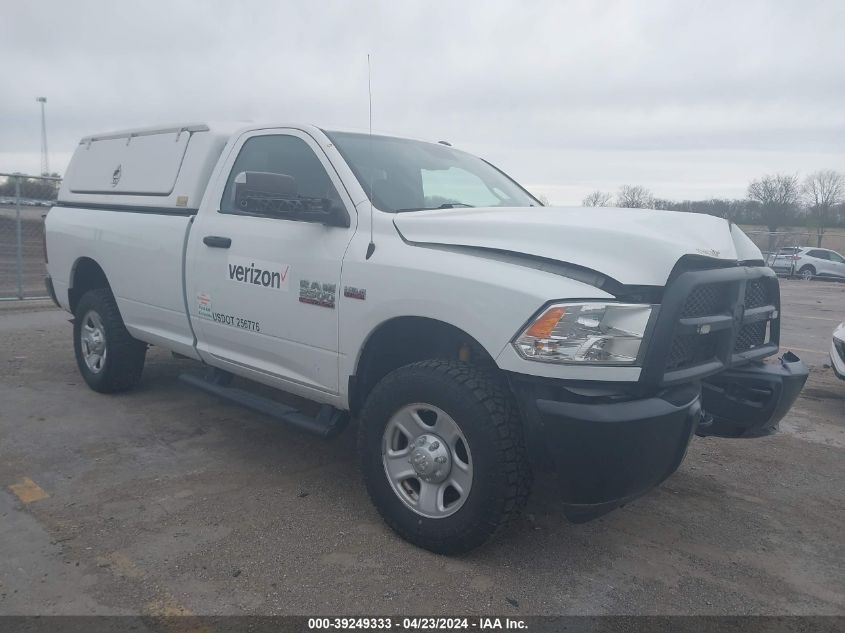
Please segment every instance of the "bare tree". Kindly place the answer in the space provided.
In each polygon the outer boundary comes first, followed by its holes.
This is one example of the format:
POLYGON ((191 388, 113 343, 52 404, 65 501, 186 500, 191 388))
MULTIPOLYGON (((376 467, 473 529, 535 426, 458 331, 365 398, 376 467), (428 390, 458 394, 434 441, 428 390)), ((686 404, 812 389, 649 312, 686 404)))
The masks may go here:
POLYGON ((701 213, 723 218, 735 223, 744 215, 748 204, 746 200, 712 198, 707 200, 693 201, 689 202, 689 211, 695 213, 701 213))
POLYGON ((582 201, 582 206, 587 207, 603 207, 610 206, 612 198, 612 194, 608 192, 604 192, 600 190, 595 190, 586 196, 582 201))
POLYGON ((641 186, 624 185, 618 190, 616 206, 624 208, 649 208, 653 206, 654 202, 654 198, 652 192, 646 188, 641 186))
POLYGON ((817 246, 821 247, 826 228, 831 223, 832 209, 837 205, 845 200, 845 175, 832 170, 822 170, 806 176, 802 189, 805 201, 809 210, 811 221, 817 232, 817 246))
POLYGON ((761 178, 753 181, 749 184, 747 194, 749 199, 759 205, 762 219, 769 231, 769 250, 774 249, 774 233, 779 228, 785 226, 794 214, 800 195, 800 187, 797 175, 783 174, 774 175, 765 175, 761 178))
POLYGON ((732 223, 738 222, 745 214, 747 205, 747 201, 743 200, 729 199, 718 199, 714 198, 704 203, 710 208, 705 212, 728 220, 732 223))
POLYGON ((771 233, 786 224, 794 212, 799 199, 800 189, 797 175, 781 174, 765 175, 761 178, 753 181, 749 184, 747 194, 749 199, 759 204, 762 212, 762 218, 771 233))

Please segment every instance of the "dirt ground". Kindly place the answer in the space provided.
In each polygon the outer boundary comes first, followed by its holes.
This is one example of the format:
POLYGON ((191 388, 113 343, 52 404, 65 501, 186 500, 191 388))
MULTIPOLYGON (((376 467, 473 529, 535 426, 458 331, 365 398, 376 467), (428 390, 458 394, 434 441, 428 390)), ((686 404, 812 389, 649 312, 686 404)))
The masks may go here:
POLYGON ((354 428, 329 442, 301 434, 185 386, 176 376, 194 365, 151 349, 141 387, 123 396, 102 396, 89 390, 76 373, 67 315, 42 304, 0 307, 0 614, 307 614, 311 613, 382 614, 845 614, 845 385, 825 366, 831 331, 845 316, 845 284, 782 282, 784 324, 781 342, 812 365, 808 386, 776 436, 756 440, 695 439, 679 471, 647 496, 596 521, 579 526, 566 522, 549 481, 539 480, 523 518, 491 545, 459 558, 439 557, 404 543, 384 526, 369 502, 355 464, 354 428))

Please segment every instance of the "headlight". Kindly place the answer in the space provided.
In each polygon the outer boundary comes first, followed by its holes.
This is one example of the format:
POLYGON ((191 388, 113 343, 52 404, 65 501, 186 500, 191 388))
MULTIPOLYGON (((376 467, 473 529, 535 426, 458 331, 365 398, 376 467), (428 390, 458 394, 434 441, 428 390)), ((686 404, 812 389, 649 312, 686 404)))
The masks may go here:
POLYGON ((531 322, 528 326, 512 343, 521 356, 527 359, 555 363, 619 364, 630 365, 636 363, 641 345, 652 310, 650 304, 596 303, 563 303, 550 306, 531 322))

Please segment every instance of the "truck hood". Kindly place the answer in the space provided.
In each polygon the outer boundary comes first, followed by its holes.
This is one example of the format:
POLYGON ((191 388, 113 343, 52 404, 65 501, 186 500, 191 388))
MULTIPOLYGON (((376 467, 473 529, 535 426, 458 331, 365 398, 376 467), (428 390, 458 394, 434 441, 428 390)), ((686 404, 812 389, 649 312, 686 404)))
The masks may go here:
POLYGON ((501 208, 497 207, 432 210, 396 214, 393 223, 403 238, 412 243, 485 249, 533 256, 575 265, 596 271, 627 285, 664 285, 677 261, 684 255, 693 255, 728 262, 763 260, 760 251, 740 229, 726 220, 707 215, 642 209, 555 207, 501 208))

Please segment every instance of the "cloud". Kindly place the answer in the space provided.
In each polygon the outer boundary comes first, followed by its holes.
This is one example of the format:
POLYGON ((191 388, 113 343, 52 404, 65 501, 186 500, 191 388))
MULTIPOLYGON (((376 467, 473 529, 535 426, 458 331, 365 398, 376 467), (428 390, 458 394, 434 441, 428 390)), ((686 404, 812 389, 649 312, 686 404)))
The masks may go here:
POLYGON ((379 131, 450 142, 484 156, 555 202, 574 203, 593 187, 614 190, 625 181, 649 186, 660 196, 742 195, 747 180, 769 170, 802 171, 823 167, 845 170, 845 57, 840 52, 845 13, 842 2, 784 2, 773 3, 583 2, 376 2, 273 2, 17 3, 6 6, 0 30, 0 58, 7 67, 0 104, 0 170, 38 171, 39 123, 35 96, 46 95, 51 164, 62 170, 79 137, 94 132, 168 122, 202 120, 304 121, 328 127, 363 128, 367 123, 366 53, 372 53, 374 125, 379 131))

